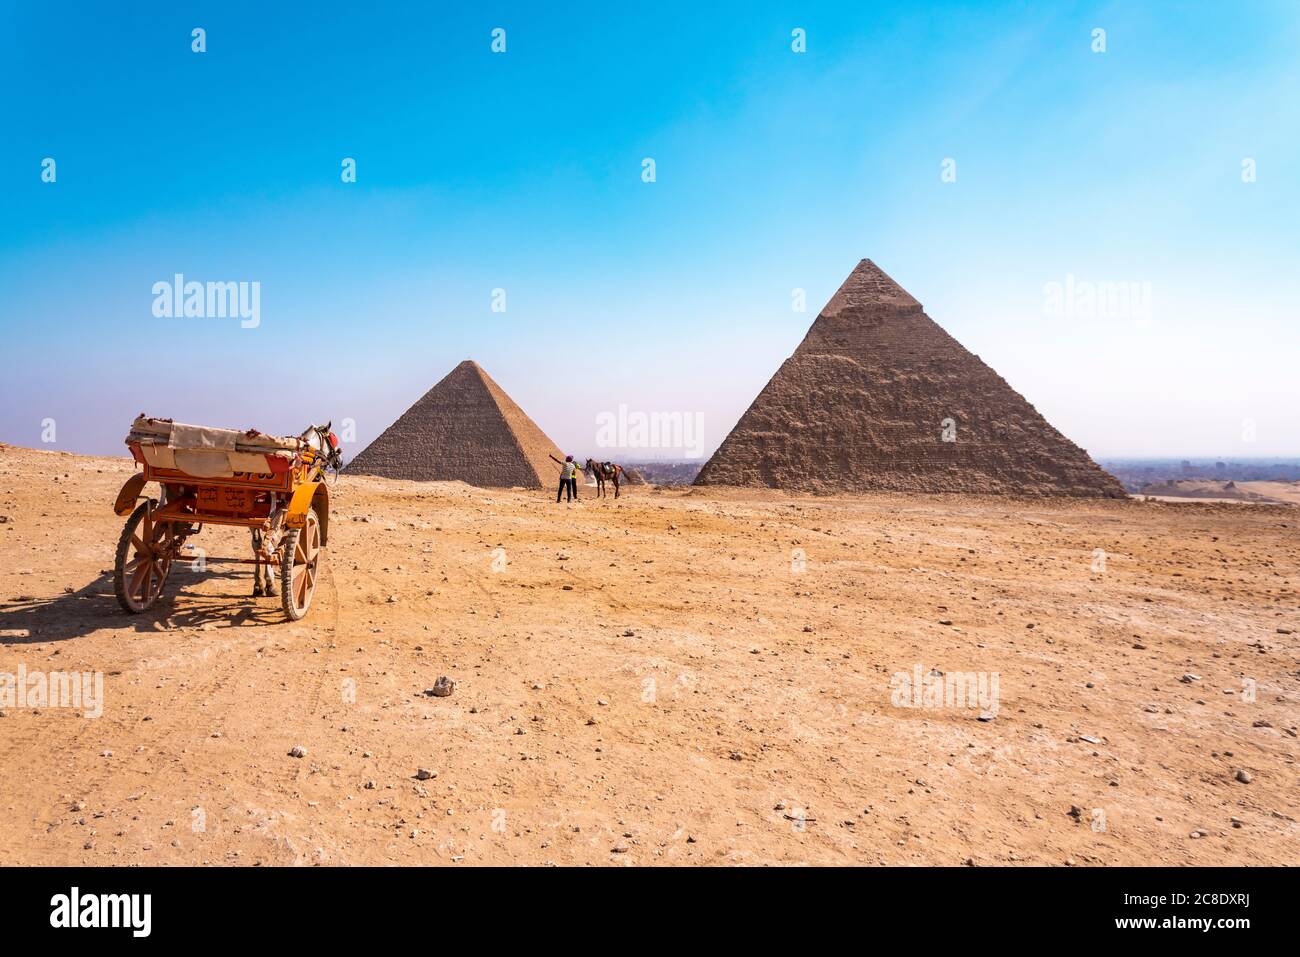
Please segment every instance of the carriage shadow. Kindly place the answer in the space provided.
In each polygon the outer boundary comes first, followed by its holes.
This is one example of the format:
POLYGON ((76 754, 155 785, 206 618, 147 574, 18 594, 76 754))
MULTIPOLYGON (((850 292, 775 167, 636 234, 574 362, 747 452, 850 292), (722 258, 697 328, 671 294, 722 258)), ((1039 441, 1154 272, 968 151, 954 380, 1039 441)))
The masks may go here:
POLYGON ((165 631, 174 628, 195 629, 210 625, 220 628, 284 623, 279 598, 252 598, 252 573, 210 568, 201 575, 172 572, 157 604, 141 614, 129 614, 116 602, 112 573, 103 573, 82 587, 51 598, 23 598, 0 606, 0 647, 65 641, 100 630, 142 632, 165 631), (220 593, 194 594, 188 590, 200 581, 216 579, 229 583, 220 593))

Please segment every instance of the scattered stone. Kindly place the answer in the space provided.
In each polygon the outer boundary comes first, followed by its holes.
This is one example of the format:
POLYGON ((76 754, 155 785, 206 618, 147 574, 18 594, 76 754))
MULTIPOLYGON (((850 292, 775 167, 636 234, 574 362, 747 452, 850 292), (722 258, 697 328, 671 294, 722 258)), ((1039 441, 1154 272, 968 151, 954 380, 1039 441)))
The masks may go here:
POLYGON ((302 758, 306 756, 306 749, 300 746, 294 746, 288 753, 289 757, 302 758))
POLYGON ((1238 769, 1235 774, 1235 779, 1239 782, 1245 784, 1249 784, 1253 781, 1253 777, 1246 769, 1238 769))
POLYGON ((1201 680, 1201 677, 1194 674, 1188 673, 1183 675, 1179 680, 1183 683, 1190 683, 1201 680))
POLYGON ((979 722, 990 722, 994 720, 996 716, 993 712, 987 711, 983 711, 978 717, 979 722))
POLYGON ((419 768, 415 775, 416 779, 423 781, 436 777, 436 772, 434 772, 424 768, 419 768))
POLYGON ((453 692, 455 688, 455 682, 445 676, 440 676, 435 682, 432 688, 426 690, 426 695, 441 697, 450 696, 453 692))
POLYGON ((954 623, 949 619, 943 619, 938 621, 939 624, 943 626, 950 626, 954 623))

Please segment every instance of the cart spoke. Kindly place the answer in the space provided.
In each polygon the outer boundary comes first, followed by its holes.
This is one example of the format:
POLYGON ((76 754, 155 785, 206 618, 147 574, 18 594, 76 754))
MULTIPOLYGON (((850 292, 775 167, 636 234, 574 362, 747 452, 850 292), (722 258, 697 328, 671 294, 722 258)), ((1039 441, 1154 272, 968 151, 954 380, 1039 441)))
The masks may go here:
POLYGON ((142 600, 144 578, 148 565, 148 560, 144 558, 136 558, 126 566, 124 577, 128 583, 126 591, 129 597, 137 601, 142 600))

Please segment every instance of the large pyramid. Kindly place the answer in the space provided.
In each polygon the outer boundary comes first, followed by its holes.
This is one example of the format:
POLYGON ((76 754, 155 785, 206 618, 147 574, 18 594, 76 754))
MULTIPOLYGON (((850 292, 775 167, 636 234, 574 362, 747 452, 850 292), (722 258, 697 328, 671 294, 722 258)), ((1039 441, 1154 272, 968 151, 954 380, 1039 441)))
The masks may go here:
POLYGON ((480 366, 466 359, 441 380, 348 464, 348 471, 408 480, 459 480, 480 487, 535 487, 550 485, 559 472, 547 455, 564 458, 560 450, 480 366))
POLYGON ((1059 432, 993 370, 941 329, 912 297, 870 260, 861 260, 817 318, 796 351, 781 366, 699 474, 695 484, 763 486, 822 493, 875 490, 1039 494, 1124 497, 1123 487, 1059 432))

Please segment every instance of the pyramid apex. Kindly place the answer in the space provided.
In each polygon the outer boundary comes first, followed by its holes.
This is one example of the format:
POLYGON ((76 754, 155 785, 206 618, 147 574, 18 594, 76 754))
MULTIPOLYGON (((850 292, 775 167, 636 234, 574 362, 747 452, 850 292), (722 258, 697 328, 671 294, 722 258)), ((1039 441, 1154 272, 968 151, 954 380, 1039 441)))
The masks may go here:
POLYGON ((843 282, 823 312, 834 314, 847 307, 868 305, 874 303, 887 303, 920 307, 920 303, 869 258, 862 258, 843 282))

